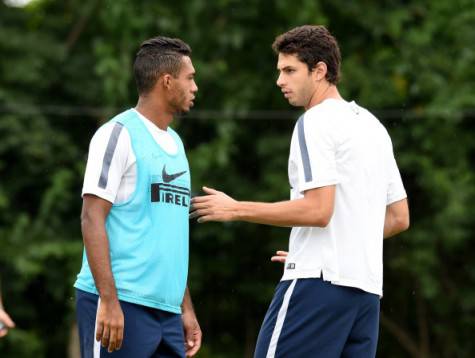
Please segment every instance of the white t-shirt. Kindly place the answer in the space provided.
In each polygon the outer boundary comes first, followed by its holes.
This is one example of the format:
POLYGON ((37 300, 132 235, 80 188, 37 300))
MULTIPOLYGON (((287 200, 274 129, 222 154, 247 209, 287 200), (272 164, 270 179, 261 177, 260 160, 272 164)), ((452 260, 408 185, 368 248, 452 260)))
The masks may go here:
POLYGON ((290 235, 289 250, 282 280, 301 278, 320 277, 337 285, 356 287, 371 293, 382 295, 383 268, 382 259, 384 220, 387 205, 407 197, 393 153, 391 140, 385 128, 371 113, 354 102, 332 99, 328 99, 306 111, 297 123, 292 136, 288 168, 288 172, 291 189, 291 200, 303 197, 304 191, 315 188, 332 185, 336 185, 334 213, 327 227, 293 227, 290 235))
MULTIPOLYGON (((122 127, 118 136, 113 142, 112 149, 113 153, 108 172, 107 184, 103 189, 99 184, 99 179, 103 170, 105 152, 108 147, 110 140, 114 137, 113 133, 115 125, 115 122, 108 122, 97 130, 90 142, 89 151, 82 192, 82 195, 87 194, 93 194, 106 200, 114 204, 125 202, 135 190, 136 176, 136 157, 133 150, 129 133, 125 127, 122 127)), ((161 129, 137 111, 134 109, 137 113, 157 143, 169 154, 176 154, 178 147, 173 138, 169 132, 161 129)))

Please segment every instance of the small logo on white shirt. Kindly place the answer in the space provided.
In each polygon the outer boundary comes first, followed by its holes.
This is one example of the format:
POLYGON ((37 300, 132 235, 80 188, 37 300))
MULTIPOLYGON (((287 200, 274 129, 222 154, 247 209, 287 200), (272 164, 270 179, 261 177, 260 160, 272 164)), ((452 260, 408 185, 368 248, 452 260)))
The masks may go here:
POLYGON ((286 268, 287 270, 294 269, 295 269, 295 263, 288 263, 286 268))

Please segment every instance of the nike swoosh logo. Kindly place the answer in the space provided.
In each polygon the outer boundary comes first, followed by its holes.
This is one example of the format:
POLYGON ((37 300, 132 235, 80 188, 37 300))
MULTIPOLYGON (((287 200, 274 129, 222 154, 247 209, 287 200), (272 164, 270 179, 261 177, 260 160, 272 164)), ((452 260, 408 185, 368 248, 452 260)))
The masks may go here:
POLYGON ((162 178, 164 182, 164 183, 168 183, 176 179, 182 175, 186 173, 186 171, 179 172, 174 174, 168 174, 166 171, 165 164, 162 171, 162 178))

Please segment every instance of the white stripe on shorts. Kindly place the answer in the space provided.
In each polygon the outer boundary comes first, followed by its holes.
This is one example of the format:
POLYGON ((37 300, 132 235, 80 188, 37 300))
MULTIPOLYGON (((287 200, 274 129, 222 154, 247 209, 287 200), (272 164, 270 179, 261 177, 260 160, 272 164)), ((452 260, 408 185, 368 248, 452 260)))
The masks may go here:
POLYGON ((272 335, 269 345, 268 351, 266 357, 267 358, 274 358, 277 346, 278 340, 280 336, 285 318, 287 313, 288 308, 290 299, 294 289, 297 279, 294 279, 288 288, 284 296, 281 308, 280 308, 272 335))
POLYGON ((97 317, 101 300, 99 296, 97 304, 96 319, 95 324, 93 341, 94 343, 93 354, 93 358, 100 358, 100 354, 101 342, 96 340, 97 326, 97 317))

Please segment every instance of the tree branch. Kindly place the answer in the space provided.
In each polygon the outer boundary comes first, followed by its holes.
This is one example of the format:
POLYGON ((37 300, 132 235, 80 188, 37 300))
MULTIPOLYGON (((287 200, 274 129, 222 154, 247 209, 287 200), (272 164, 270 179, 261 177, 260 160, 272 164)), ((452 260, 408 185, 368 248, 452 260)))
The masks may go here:
POLYGON ((101 0, 91 0, 87 6, 85 10, 78 20, 72 28, 67 38, 66 43, 66 52, 69 53, 72 49, 80 37, 80 36, 86 27, 87 23, 94 11, 97 7, 100 1, 101 0))
POLYGON ((417 345, 403 329, 396 323, 389 318, 382 312, 380 312, 380 320, 382 325, 388 332, 394 336, 401 345, 412 357, 416 358, 420 358, 419 350, 417 345))

